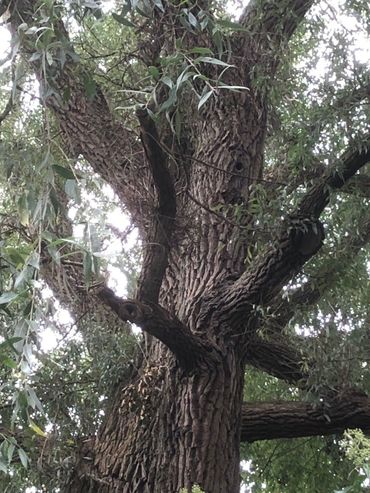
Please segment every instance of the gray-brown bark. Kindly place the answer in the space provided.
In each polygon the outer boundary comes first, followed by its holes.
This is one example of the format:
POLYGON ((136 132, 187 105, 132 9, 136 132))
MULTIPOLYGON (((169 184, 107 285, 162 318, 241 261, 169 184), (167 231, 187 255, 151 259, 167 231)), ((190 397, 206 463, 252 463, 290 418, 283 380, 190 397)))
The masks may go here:
POLYGON ((292 438, 343 433, 346 428, 359 428, 366 432, 370 429, 370 403, 368 397, 364 394, 353 391, 339 396, 334 400, 314 405, 301 402, 275 402, 243 403, 241 441, 251 442, 263 439, 292 438))
MULTIPOLYGON (((104 287, 98 297, 123 320, 137 323, 146 334, 142 366, 130 385, 118 391, 97 437, 84 445, 68 492, 81 492, 174 493, 198 483, 208 493, 237 493, 239 486, 239 438, 253 440, 294 435, 300 422, 302 433, 340 432, 347 425, 368 426, 368 405, 355 399, 339 401, 328 413, 305 404, 286 403, 275 409, 267 404, 242 407, 244 365, 249 363, 297 385, 307 377, 300 364, 305 357, 281 340, 262 340, 255 335, 263 322, 255 309, 276 303, 283 287, 321 247, 325 235, 319 219, 333 190, 342 187, 370 158, 369 150, 348 149, 336 165, 319 175, 296 209, 282 223, 274 245, 266 248, 245 271, 245 260, 254 219, 248 210, 251 186, 262 177, 267 116, 266 91, 254 88, 251 65, 261 63, 272 84, 278 61, 278 44, 288 41, 313 2, 305 0, 274 1, 274 9, 265 9, 262 1, 252 2, 241 20, 249 29, 233 38, 234 50, 230 62, 236 64, 225 75, 235 85, 248 86, 246 92, 226 92, 201 110, 194 121, 192 104, 182 109, 187 152, 182 152, 181 145, 165 146, 166 122, 161 120, 162 135, 143 109, 138 112, 142 140, 114 119, 99 87, 94 98, 87 98, 82 82, 83 69, 70 60, 54 80, 57 89, 68 87, 71 96, 65 104, 52 95, 46 102, 58 121, 71 154, 83 156, 97 173, 109 182, 138 226, 145 248, 143 268, 136 300, 121 300, 104 287), (236 224, 232 213, 235 206, 242 206, 243 218, 236 224), (357 419, 349 420, 352 410, 357 419), (174 159, 178 166, 169 166, 174 159)), ((12 12, 13 30, 25 19, 31 23, 35 1, 21 0, 12 12)), ((59 19, 54 29, 67 36, 59 19)), ((193 46, 194 38, 187 33, 184 43, 193 46)), ((172 16, 175 6, 171 6, 162 14, 172 16)), ((205 35, 204 43, 212 47, 212 40, 205 35)), ((40 68, 34 63, 35 73, 41 78, 40 68)), ((153 29, 158 18, 153 16, 153 29)))

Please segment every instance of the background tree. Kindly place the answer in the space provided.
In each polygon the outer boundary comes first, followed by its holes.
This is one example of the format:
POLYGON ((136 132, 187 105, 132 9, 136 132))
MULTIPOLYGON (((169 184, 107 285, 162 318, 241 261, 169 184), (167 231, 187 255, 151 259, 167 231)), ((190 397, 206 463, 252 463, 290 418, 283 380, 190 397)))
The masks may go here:
POLYGON ((3 169, 1 232, 2 402, 1 470, 13 473, 2 480, 17 492, 32 484, 45 491, 93 492, 177 492, 198 485, 207 493, 240 491, 240 442, 247 463, 244 476, 253 491, 318 491, 327 491, 350 484, 360 492, 362 478, 347 478, 351 468, 335 436, 347 428, 369 429, 368 370, 369 289, 368 242, 370 238, 369 175, 368 68, 357 40, 361 36, 365 43, 370 17, 367 2, 317 3, 306 0, 255 0, 246 7, 237 23, 229 20, 224 3, 141 1, 115 4, 112 14, 103 11, 97 2, 1 1, 0 12, 12 35, 12 47, 4 59, 1 156, 3 169), (127 292, 109 289, 106 281, 114 266, 127 276, 127 292), (46 355, 43 345, 52 323, 61 334, 54 350, 46 355), (298 449, 304 463, 291 461, 286 451, 298 449), (141 327, 143 336, 134 336, 127 321, 141 327))

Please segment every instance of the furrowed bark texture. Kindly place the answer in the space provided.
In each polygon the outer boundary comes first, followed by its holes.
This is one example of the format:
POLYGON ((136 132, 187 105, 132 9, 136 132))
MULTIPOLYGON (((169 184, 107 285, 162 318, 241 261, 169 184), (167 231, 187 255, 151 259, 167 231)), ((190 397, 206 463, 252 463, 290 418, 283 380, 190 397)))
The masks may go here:
MULTIPOLYGON (((193 103, 180 107, 184 133, 179 143, 168 137, 168 127, 164 116, 157 127, 144 109, 137 112, 140 134, 128 130, 112 116, 108 103, 99 88, 94 98, 88 98, 83 87, 83 72, 80 65, 70 62, 54 80, 57 90, 68 88, 71 96, 64 104, 56 97, 47 98, 47 104, 56 117, 71 155, 82 155, 99 174, 110 183, 138 226, 144 246, 144 263, 135 300, 120 300, 108 289, 102 289, 94 299, 104 302, 120 319, 137 323, 145 331, 142 365, 130 384, 116 394, 97 437, 84 443, 81 448, 74 474, 66 490, 70 493, 176 493, 197 484, 207 493, 237 493, 239 489, 239 446, 241 437, 248 440, 284 436, 277 431, 283 419, 291 419, 285 435, 294 437, 294 426, 303 422, 313 435, 323 431, 320 413, 308 405, 290 404, 279 413, 267 405, 243 408, 242 401, 245 363, 250 364, 297 385, 308 377, 301 368, 304 356, 278 339, 269 341, 259 338, 257 332, 263 322, 255 308, 278 304, 282 288, 322 246, 324 234, 319 218, 329 199, 330 191, 342 187, 369 159, 369 151, 348 150, 336 166, 320 174, 295 211, 281 223, 278 235, 246 270, 244 265, 255 221, 249 210, 251 189, 265 176, 263 166, 267 116, 267 89, 262 92, 253 83, 253 66, 260 63, 272 84, 278 61, 279 46, 290 38, 313 2, 307 0, 269 1, 255 0, 246 11, 241 20, 247 30, 231 39, 234 52, 228 61, 234 66, 226 71, 225 82, 247 88, 239 92, 223 91, 198 111, 193 103), (241 219, 235 221, 235 208, 241 211, 241 219), (261 431, 268 421, 270 433, 261 431)), ((31 22, 34 0, 19 0, 11 18, 14 31, 21 22, 31 22)), ((151 29, 162 20, 173 20, 174 5, 153 16, 151 29)), ((336 416, 334 410, 332 431, 342 430, 346 421, 340 419, 339 403, 336 416)), ((197 39, 187 33, 183 40, 190 48, 196 45, 197 39)), ((152 47, 154 51, 167 50, 174 40, 170 43, 152 47)), ((67 35, 60 20, 55 27, 66 39, 67 35)), ((218 67, 207 68, 211 77, 219 76, 218 67)), ((212 48, 212 40, 204 33, 202 43, 212 48)), ((41 78, 40 68, 35 64, 35 73, 41 78)), ((291 317, 288 305, 284 321, 291 317)))
POLYGON ((243 404, 241 441, 251 442, 263 439, 291 438, 342 433, 346 428, 359 428, 366 432, 370 427, 370 409, 369 400, 365 394, 353 392, 341 396, 330 402, 314 405, 301 402, 281 402, 247 403, 243 404))

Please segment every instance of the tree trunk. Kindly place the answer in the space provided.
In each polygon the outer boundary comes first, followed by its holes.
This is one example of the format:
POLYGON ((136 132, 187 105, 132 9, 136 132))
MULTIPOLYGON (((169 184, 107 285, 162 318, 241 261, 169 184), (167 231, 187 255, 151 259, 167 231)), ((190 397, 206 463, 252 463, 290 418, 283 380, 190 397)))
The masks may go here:
POLYGON ((185 487, 190 492, 192 486, 198 484, 206 493, 237 493, 239 489, 239 456, 242 390, 244 371, 240 356, 235 352, 226 354, 219 364, 188 373, 179 368, 175 360, 168 353, 158 364, 146 365, 140 377, 117 397, 115 405, 110 411, 106 421, 94 443, 92 456, 80 458, 79 475, 84 471, 88 472, 84 479, 75 479, 68 492, 88 492, 165 493, 176 493, 185 487))
MULTIPOLYGON (((48 97, 46 103, 55 115, 71 155, 84 157, 94 171, 109 183, 132 216, 140 232, 144 247, 144 261, 136 297, 132 300, 121 300, 106 288, 95 294, 123 320, 137 323, 145 333, 142 362, 130 384, 116 393, 97 437, 83 443, 73 477, 66 489, 69 493, 178 493, 197 484, 207 493, 237 493, 239 489, 239 447, 241 432, 244 363, 249 363, 292 383, 302 382, 306 377, 301 367, 302 357, 290 346, 259 339, 257 331, 265 322, 263 312, 280 305, 283 287, 308 260, 319 251, 324 236, 319 217, 328 202, 331 191, 339 188, 369 160, 370 152, 351 148, 334 167, 325 167, 322 174, 276 230, 276 238, 270 238, 249 266, 245 265, 246 253, 255 245, 251 241, 256 220, 250 207, 252 188, 262 180, 269 90, 272 86, 281 51, 312 4, 312 0, 287 0, 283 2, 251 2, 240 20, 246 28, 230 37, 230 66, 226 72, 221 66, 204 63, 202 69, 214 81, 222 77, 222 83, 244 88, 236 92, 216 88, 206 105, 198 111, 195 101, 189 102, 185 95, 179 108, 170 111, 177 111, 183 126, 180 138, 173 135, 162 111, 155 124, 144 107, 136 113, 141 133, 129 130, 114 117, 100 87, 93 98, 87 97, 84 87, 84 68, 70 60, 53 75, 54 90, 71 93, 66 102, 54 95, 48 97)), ((30 24, 37 8, 35 0, 8 1, 14 33, 26 19, 30 24)), ((157 11, 147 26, 148 34, 161 32, 167 20, 178 23, 174 4, 169 3, 163 13, 157 11)), ((192 49, 199 42, 215 50, 213 38, 204 31, 199 39, 184 30, 181 49, 192 49)), ((309 408, 296 406, 293 411, 298 420, 305 414, 312 422, 311 430, 326 430, 316 423, 323 415, 309 408)), ((146 55, 154 54, 147 66, 157 65, 159 53, 171 53, 176 40, 170 39, 155 53, 156 43, 148 43, 146 55)), ((278 423, 281 416, 265 405, 249 433, 255 433, 265 415, 278 423)), ((68 36, 60 18, 54 22, 53 29, 68 45, 68 36)), ((281 332, 292 313, 289 306, 281 312, 282 325, 275 332, 281 332)), ((32 64, 41 82, 45 74, 39 61, 32 64)), ((161 104, 168 93, 168 87, 162 87, 159 97, 161 104)), ((340 412, 337 417, 339 430, 346 420, 340 412)), ((271 435, 279 436, 276 426, 271 435)))

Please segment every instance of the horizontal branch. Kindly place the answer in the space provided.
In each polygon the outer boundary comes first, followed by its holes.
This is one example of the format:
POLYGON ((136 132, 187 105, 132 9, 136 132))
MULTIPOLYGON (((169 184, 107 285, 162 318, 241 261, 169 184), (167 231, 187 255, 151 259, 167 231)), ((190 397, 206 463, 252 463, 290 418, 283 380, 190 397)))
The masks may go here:
POLYGON ((97 295, 118 315, 121 320, 128 321, 134 323, 147 333, 153 336, 167 346, 176 357, 182 367, 188 371, 204 365, 215 364, 219 359, 215 346, 208 343, 191 333, 188 327, 157 304, 141 302, 136 300, 123 300, 115 295, 109 288, 104 288, 97 295))
POLYGON ((149 228, 148 236, 145 240, 144 260, 140 278, 137 296, 139 300, 157 303, 163 278, 168 262, 168 255, 170 248, 170 241, 176 216, 176 194, 172 178, 167 165, 167 156, 163 150, 161 145, 159 136, 155 125, 147 110, 143 108, 136 111, 141 127, 141 137, 151 173, 157 193, 158 203, 158 208, 156 214, 154 215, 152 224, 149 228))
POLYGON ((260 440, 287 438, 293 438, 342 433, 347 429, 358 428, 365 432, 370 432, 370 401, 366 395, 356 391, 352 391, 327 403, 315 405, 303 402, 273 402, 247 403, 243 404, 242 413, 241 442, 252 442, 260 440))

